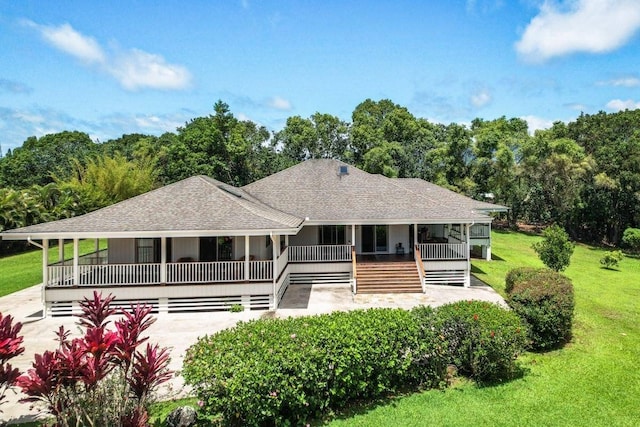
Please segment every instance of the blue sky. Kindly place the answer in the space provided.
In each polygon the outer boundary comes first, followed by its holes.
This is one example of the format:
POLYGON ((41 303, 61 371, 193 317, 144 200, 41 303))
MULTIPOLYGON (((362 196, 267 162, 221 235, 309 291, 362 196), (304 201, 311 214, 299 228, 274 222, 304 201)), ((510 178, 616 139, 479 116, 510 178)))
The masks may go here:
POLYGON ((323 1, 221 1, 22 1, 0 0, 0 142, 3 152, 20 145, 29 136, 69 130, 81 130, 102 141, 128 133, 158 134, 174 130, 192 118, 210 114, 218 98, 229 104, 235 117, 251 120, 277 132, 290 116, 308 117, 316 112, 333 114, 349 121, 354 108, 365 99, 389 99, 409 109, 414 115, 443 123, 468 123, 474 118, 494 119, 501 116, 526 118, 532 129, 543 128, 556 120, 569 121, 581 114, 640 108, 640 0, 577 0, 323 1))

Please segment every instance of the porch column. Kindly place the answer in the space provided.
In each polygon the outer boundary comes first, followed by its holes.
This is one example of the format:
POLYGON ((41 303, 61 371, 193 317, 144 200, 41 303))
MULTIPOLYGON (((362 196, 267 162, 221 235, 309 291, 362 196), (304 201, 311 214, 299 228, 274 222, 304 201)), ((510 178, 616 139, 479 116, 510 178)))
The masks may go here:
POLYGON ((271 234, 270 237, 272 245, 272 256, 273 270, 272 287, 272 291, 273 297, 271 303, 272 303, 271 310, 277 310, 279 304, 278 297, 277 287, 278 275, 278 259, 280 254, 277 250, 276 245, 277 240, 279 246, 279 236, 277 235, 275 236, 271 234))
POLYGON ((80 281, 79 266, 79 239, 74 237, 73 242, 73 285, 78 286, 80 281))
POLYGON ((351 245, 355 247, 356 245, 356 226, 357 225, 353 224, 351 226, 351 245))
POLYGON ((166 257, 167 253, 167 242, 166 237, 160 237, 161 246, 161 250, 160 263, 161 261, 160 270, 160 284, 166 284, 167 280, 167 261, 166 257))
POLYGON ((244 266, 244 280, 249 282, 250 278, 250 236, 246 235, 245 237, 245 241, 244 246, 245 244, 244 266))
POLYGON ((95 239, 95 244, 94 249, 95 247, 96 258, 97 256, 99 251, 100 239, 98 238, 95 239))
POLYGON ((62 264, 64 260, 64 239, 58 239, 58 261, 62 264))
POLYGON ((486 247, 486 258, 485 258, 487 261, 491 261, 491 241, 492 243, 491 236, 491 223, 489 223, 488 230, 489 228, 488 240, 489 242, 487 246, 486 247))
POLYGON ((45 287, 48 283, 49 279, 48 274, 48 261, 49 247, 49 243, 48 239, 43 239, 42 242, 43 252, 42 252, 43 282, 43 287, 45 287))
POLYGON ((287 247, 288 249, 289 245, 289 235, 285 235, 285 247, 287 247))
POLYGON ((42 314, 43 318, 46 317, 47 310, 46 309, 46 301, 45 297, 46 289, 49 280, 48 269, 48 257, 49 243, 48 239, 43 239, 42 243, 43 249, 43 256, 42 260, 43 268, 43 279, 41 292, 42 314))
MULTIPOLYGON (((417 223, 413 225, 413 237, 414 247, 419 243, 418 240, 418 225, 417 223)), ((410 249, 413 250, 413 248, 410 249)))
POLYGON ((470 230, 471 224, 465 224, 464 229, 466 236, 465 235, 466 247, 466 255, 467 267, 465 276, 465 280, 464 287, 470 287, 471 280, 470 277, 471 266, 470 259, 470 230))

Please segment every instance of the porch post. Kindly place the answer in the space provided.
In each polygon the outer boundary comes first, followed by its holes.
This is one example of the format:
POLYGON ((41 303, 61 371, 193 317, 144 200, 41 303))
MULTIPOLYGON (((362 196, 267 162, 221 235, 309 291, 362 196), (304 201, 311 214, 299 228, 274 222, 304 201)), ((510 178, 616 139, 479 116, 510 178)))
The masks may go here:
MULTIPOLYGON (((42 243, 43 249, 43 256, 42 260, 43 268, 43 279, 41 292, 42 314, 42 318, 46 317, 47 310, 46 309, 46 297, 45 299, 46 288, 48 284, 49 279, 48 270, 48 257, 49 243, 48 239, 43 239, 42 243)), ((64 271, 64 269, 61 270, 64 271)))
POLYGON ((470 261, 470 229, 471 225, 466 223, 464 229, 466 236, 465 237, 466 245, 466 253, 467 267, 465 276, 465 280, 464 287, 470 287, 471 280, 470 277, 471 264, 470 261))
POLYGON ((58 261, 62 264, 64 260, 64 239, 58 239, 58 261))
POLYGON ((356 226, 357 225, 353 224, 351 226, 351 245, 355 247, 356 245, 356 226))
POLYGON ((492 244, 491 235, 491 224, 490 222, 488 227, 489 229, 488 241, 490 241, 486 247, 486 259, 487 261, 491 261, 491 242, 492 244))
POLYGON ((43 255, 42 259, 43 275, 43 287, 47 285, 49 280, 48 275, 48 259, 49 243, 48 239, 43 239, 42 241, 43 251, 42 255, 43 255))
POLYGON ((280 254, 276 247, 276 240, 279 247, 279 235, 270 234, 270 238, 272 243, 272 260, 273 266, 272 291, 273 295, 272 304, 271 310, 277 310, 279 304, 278 297, 277 287, 278 275, 278 259, 280 254))
POLYGON ((74 237, 73 242, 73 285, 78 286, 80 281, 79 266, 79 239, 74 237))
POLYGON ((167 253, 167 242, 166 237, 160 237, 161 247, 161 252, 160 263, 161 261, 160 270, 160 284, 166 284, 167 280, 167 261, 166 257, 167 253))
POLYGON ((244 246, 245 244, 244 266, 244 280, 249 282, 250 278, 250 237, 249 235, 245 235, 245 241, 244 246))
MULTIPOLYGON (((414 224, 413 233, 413 237, 414 247, 419 243, 418 240, 418 224, 416 223, 414 224)), ((413 250, 413 248, 410 249, 413 250)))

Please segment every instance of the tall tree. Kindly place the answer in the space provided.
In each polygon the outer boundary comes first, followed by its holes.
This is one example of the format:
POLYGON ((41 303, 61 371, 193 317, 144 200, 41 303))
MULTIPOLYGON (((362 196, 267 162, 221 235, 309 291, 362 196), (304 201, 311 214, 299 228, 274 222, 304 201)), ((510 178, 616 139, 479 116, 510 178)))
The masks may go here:
POLYGON ((30 137, 24 142, 22 146, 13 150, 0 159, 0 186, 9 187, 18 189, 25 188, 35 184, 44 185, 53 181, 52 174, 54 173, 61 176, 72 172, 74 160, 84 164, 86 159, 98 152, 99 148, 86 133, 75 131, 66 131, 58 133, 46 135, 40 138, 30 137))
POLYGON ((315 158, 331 158, 343 160, 347 157, 348 140, 348 124, 337 117, 328 114, 316 113, 307 119, 297 116, 290 117, 282 130, 274 134, 272 145, 280 150, 283 155, 293 163, 315 158))

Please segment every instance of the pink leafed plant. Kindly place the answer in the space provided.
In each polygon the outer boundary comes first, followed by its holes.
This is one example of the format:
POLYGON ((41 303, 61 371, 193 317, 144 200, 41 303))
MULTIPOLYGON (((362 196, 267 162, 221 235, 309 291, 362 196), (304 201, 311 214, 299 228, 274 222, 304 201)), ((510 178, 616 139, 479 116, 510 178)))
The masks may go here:
POLYGON ((88 425, 118 425, 138 427, 148 425, 147 408, 153 393, 159 385, 169 380, 173 373, 168 370, 169 358, 168 349, 148 344, 143 352, 137 348, 149 338, 141 338, 141 334, 151 326, 155 320, 150 314, 151 308, 145 305, 132 306, 129 311, 111 308, 114 297, 110 295, 106 297, 94 291, 93 298, 84 300, 81 304, 82 310, 78 323, 85 333, 79 338, 70 339, 70 333, 61 327, 56 332, 59 349, 36 356, 31 369, 17 379, 17 384, 27 396, 21 401, 40 404, 46 412, 55 417, 57 426, 88 425), (112 330, 108 328, 114 315, 119 315, 112 330))
POLYGON ((0 405, 4 401, 6 392, 9 387, 13 385, 20 374, 19 370, 13 367, 8 361, 24 352, 23 341, 23 337, 18 335, 23 325, 19 322, 13 323, 13 316, 4 316, 0 312, 0 405))

